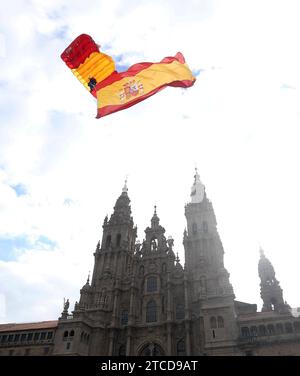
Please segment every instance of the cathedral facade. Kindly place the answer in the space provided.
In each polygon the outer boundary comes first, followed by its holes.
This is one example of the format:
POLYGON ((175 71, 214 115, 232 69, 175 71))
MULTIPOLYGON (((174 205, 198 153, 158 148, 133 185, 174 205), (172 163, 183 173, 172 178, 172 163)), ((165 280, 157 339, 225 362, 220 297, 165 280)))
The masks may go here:
POLYGON ((137 232, 131 214, 130 201, 126 184, 116 202, 112 216, 104 218, 102 240, 98 242, 94 255, 95 259, 93 274, 80 291, 80 299, 75 304, 73 311, 69 314, 69 301, 65 305, 61 317, 56 321, 26 324, 0 324, 0 355, 95 355, 99 356, 130 355, 146 356, 181 355, 300 355, 300 320, 285 301, 273 267, 262 251, 258 267, 263 308, 259 313, 256 305, 237 301, 223 261, 224 251, 218 231, 214 210, 196 170, 190 201, 185 207, 187 226, 183 236, 185 264, 181 264, 174 250, 173 238, 167 237, 155 209, 142 243, 136 242, 137 232))

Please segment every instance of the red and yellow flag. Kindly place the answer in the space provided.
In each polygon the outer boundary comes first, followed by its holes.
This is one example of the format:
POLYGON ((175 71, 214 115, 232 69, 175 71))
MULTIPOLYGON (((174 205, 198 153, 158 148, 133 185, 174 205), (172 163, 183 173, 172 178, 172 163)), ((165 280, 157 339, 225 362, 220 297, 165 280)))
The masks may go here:
POLYGON ((186 88, 192 86, 196 80, 186 63, 182 54, 179 52, 173 57, 167 57, 158 63, 139 63, 132 66, 125 72, 120 73, 115 72, 101 82, 97 84, 95 89, 97 93, 98 109, 97 118, 125 109, 138 103, 153 95, 167 86, 181 87, 186 88))
POLYGON ((167 57, 158 63, 152 63, 146 62, 133 65, 126 72, 116 72, 113 58, 101 52, 99 47, 89 35, 81 34, 67 47, 61 55, 62 59, 83 85, 90 91, 93 96, 97 98, 98 105, 97 118, 125 109, 138 103, 153 95, 167 86, 181 87, 186 88, 192 86, 196 79, 185 62, 183 55, 179 52, 173 57, 167 57))

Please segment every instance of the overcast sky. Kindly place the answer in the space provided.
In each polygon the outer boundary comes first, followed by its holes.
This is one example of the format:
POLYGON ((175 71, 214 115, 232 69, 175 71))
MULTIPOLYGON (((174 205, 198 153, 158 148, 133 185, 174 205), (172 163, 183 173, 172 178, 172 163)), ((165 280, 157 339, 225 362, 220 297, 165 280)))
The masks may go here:
POLYGON ((0 322, 17 322, 56 319, 62 311, 64 297, 69 298, 72 308, 89 271, 93 269, 93 253, 101 236, 104 216, 111 214, 127 175, 133 218, 138 227, 138 237, 142 241, 156 204, 160 223, 175 240, 175 248, 184 263, 182 237, 185 226, 184 205, 188 202, 196 164, 208 196, 213 204, 225 253, 225 263, 238 300, 261 305, 257 267, 260 245, 273 264, 287 302, 293 307, 300 306, 299 286, 300 244, 299 232, 300 192, 299 164, 300 156, 300 54, 299 46, 300 24, 300 1, 253 0, 125 1, 118 0, 100 1, 20 1, 6 2, 0 17, 0 322), (96 102, 71 73, 60 58, 61 52, 81 33, 89 33, 102 47, 102 51, 112 56, 121 70, 141 61, 156 62, 181 50, 198 80, 190 89, 168 88, 137 105, 101 119, 96 119, 96 102))

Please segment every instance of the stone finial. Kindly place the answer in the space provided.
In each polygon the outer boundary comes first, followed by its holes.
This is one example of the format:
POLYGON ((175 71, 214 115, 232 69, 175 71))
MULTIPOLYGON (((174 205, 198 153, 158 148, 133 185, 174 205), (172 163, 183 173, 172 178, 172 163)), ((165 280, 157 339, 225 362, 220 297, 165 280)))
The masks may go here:
POLYGON ((167 240, 167 243, 170 250, 172 250, 172 249, 174 245, 174 238, 173 240, 172 236, 169 236, 167 240))
POLYGON ((159 217, 157 215, 157 207, 155 203, 154 208, 154 212, 153 216, 151 220, 151 227, 153 228, 158 227, 159 223, 159 217))
POLYGON ((127 193, 128 191, 127 183, 128 175, 126 175, 125 181, 122 191, 122 193, 127 193))

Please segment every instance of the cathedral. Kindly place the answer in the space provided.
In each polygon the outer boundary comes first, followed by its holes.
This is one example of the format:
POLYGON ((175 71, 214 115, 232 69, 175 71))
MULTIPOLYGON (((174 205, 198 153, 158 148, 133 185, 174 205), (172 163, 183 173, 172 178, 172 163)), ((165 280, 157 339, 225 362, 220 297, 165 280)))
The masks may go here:
POLYGON ((155 209, 142 243, 136 241, 137 229, 134 225, 126 183, 110 217, 104 218, 102 239, 98 242, 94 255, 94 267, 92 275, 81 289, 78 301, 69 313, 69 300, 65 302, 63 311, 57 320, 23 324, 0 324, 0 355, 21 355, 130 356, 160 356, 265 355, 300 355, 300 317, 284 300, 282 290, 272 265, 262 250, 258 266, 260 281, 260 293, 263 303, 262 312, 257 312, 257 305, 236 300, 227 269, 223 266, 224 251, 218 231, 214 210, 196 169, 189 203, 185 205, 186 227, 183 236, 185 259, 184 266, 174 251, 173 239, 167 236, 155 209))

